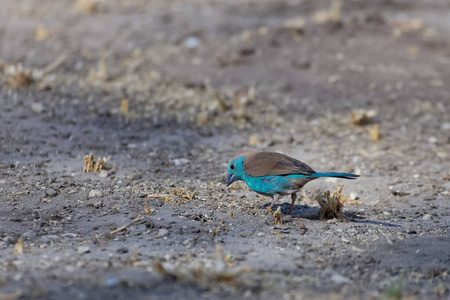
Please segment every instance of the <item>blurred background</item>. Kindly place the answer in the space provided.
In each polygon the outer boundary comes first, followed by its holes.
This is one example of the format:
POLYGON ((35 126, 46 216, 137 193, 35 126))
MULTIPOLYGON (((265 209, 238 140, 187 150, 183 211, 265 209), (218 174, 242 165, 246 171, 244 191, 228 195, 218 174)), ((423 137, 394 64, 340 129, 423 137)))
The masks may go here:
MULTIPOLYGON (((444 0, 61 0, 0 0, 0 237, 1 268, 0 299, 47 297, 77 299, 115 294, 127 299, 129 291, 140 290, 142 297, 210 299, 236 298, 232 291, 257 299, 340 298, 409 299, 448 296, 449 248, 450 174, 448 164, 450 153, 450 1, 444 0), (351 200, 344 209, 353 222, 319 222, 314 197, 338 186, 336 181, 315 181, 305 187, 303 205, 296 205, 293 218, 286 217, 280 227, 273 226, 272 216, 261 216, 269 199, 255 195, 242 184, 229 189, 224 185, 227 164, 235 155, 251 150, 281 151, 306 162, 317 171, 353 172, 362 176, 357 181, 345 182, 344 192, 351 200), (209 273, 191 282, 171 269, 192 272, 192 261, 203 267, 217 266, 218 257, 223 272, 224 264, 239 269, 225 284, 209 273), (104 173, 83 173, 84 156, 90 153, 107 161, 104 173), (108 233, 142 214, 147 218, 113 237, 108 233), (233 281, 241 268, 252 267, 247 281, 233 281), (22 238, 24 257, 12 251, 22 238), (171 263, 166 270, 155 262, 171 263)), ((286 213, 289 202, 279 204, 286 213)))

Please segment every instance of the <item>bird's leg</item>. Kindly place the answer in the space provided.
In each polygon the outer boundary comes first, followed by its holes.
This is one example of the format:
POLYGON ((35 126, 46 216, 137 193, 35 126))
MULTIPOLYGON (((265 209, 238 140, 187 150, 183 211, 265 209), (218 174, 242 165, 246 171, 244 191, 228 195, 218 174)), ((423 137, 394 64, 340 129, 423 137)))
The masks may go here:
POLYGON ((271 204, 267 207, 267 213, 271 210, 274 204, 279 200, 281 196, 278 194, 274 194, 273 196, 273 200, 271 204))
POLYGON ((292 193, 291 196, 292 201, 291 204, 288 214, 291 215, 294 205, 295 202, 297 198, 297 194, 296 193, 292 193))

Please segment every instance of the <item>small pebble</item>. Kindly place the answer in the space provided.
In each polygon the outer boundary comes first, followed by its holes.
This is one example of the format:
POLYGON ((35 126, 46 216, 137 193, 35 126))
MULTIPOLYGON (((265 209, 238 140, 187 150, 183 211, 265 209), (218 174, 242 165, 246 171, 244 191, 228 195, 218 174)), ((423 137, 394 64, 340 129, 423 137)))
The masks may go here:
POLYGON ((22 238, 25 239, 32 239, 36 237, 36 232, 35 232, 31 230, 29 230, 22 234, 22 238))
POLYGON ((120 282, 120 280, 116 277, 109 277, 111 278, 107 278, 104 283, 105 283, 105 285, 109 287, 113 287, 119 284, 120 282))
POLYGON ((426 214, 421 218, 426 221, 427 221, 432 219, 432 215, 430 214, 426 214))
POLYGON ((194 36, 191 36, 187 38, 184 43, 185 47, 190 48, 188 49, 193 49, 198 47, 200 43, 200 39, 194 36))
POLYGON ((259 237, 261 237, 265 236, 265 233, 264 232, 260 232, 256 235, 259 237))
POLYGON ((51 196, 49 197, 55 196, 57 195, 57 191, 53 188, 46 188, 45 191, 46 196, 51 196))
POLYGON ((102 170, 99 174, 99 177, 102 178, 106 178, 108 176, 108 172, 106 170, 102 170))
POLYGON ((428 142, 432 144, 436 144, 438 141, 438 139, 436 137, 432 136, 428 139, 428 142))
POLYGON ((167 237, 169 233, 169 230, 164 228, 161 228, 158 233, 158 236, 163 237, 167 237))
POLYGON ((90 247, 85 245, 83 246, 78 247, 77 252, 80 254, 89 253, 90 251, 90 247))
POLYGON ((99 190, 91 190, 88 195, 88 198, 99 198, 103 196, 103 193, 99 190))
POLYGON ((36 113, 42 113, 45 109, 43 104, 41 103, 36 102, 31 105, 31 110, 36 113))
POLYGON ((190 160, 185 158, 180 158, 178 159, 174 159, 173 162, 175 166, 179 166, 189 164, 190 162, 190 160))
POLYGON ((352 281, 348 278, 344 276, 337 273, 334 273, 331 277, 331 281, 332 281, 337 284, 342 284, 351 283, 352 281))

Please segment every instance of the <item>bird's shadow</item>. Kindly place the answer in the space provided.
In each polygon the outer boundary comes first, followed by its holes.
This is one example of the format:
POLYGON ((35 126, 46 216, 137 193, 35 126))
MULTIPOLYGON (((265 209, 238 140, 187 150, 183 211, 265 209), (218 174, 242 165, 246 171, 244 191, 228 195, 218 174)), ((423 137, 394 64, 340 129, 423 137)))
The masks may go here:
MULTIPOLYGON (((294 205, 292 213, 292 218, 299 218, 311 220, 320 220, 320 207, 313 207, 306 205, 294 205)), ((367 219, 361 212, 348 211, 344 211, 344 215, 347 219, 347 221, 353 223, 368 224, 379 225, 389 227, 402 227, 399 225, 387 222, 376 221, 367 219)), ((286 202, 281 204, 275 204, 272 208, 273 211, 276 211, 280 206, 283 215, 287 215, 291 204, 286 202)), ((269 207, 270 203, 260 206, 260 208, 265 210, 269 207)), ((324 220, 326 221, 326 219, 321 219, 324 220)))

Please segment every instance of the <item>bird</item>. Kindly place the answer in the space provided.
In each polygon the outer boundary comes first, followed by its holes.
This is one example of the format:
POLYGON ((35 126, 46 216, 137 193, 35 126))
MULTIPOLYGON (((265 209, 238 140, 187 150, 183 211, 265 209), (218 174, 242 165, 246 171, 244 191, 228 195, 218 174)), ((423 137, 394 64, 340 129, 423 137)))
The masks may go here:
POLYGON ((273 198, 272 202, 268 208, 268 210, 283 196, 291 194, 291 205, 288 214, 291 215, 297 197, 297 193, 307 183, 318 178, 329 177, 333 177, 347 179, 355 179, 360 176, 348 173, 328 172, 317 172, 305 163, 282 153, 263 151, 261 152, 254 152, 234 158, 228 165, 228 173, 226 183, 227 186, 238 180, 244 180, 248 187, 252 190, 259 194, 273 198))

